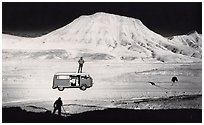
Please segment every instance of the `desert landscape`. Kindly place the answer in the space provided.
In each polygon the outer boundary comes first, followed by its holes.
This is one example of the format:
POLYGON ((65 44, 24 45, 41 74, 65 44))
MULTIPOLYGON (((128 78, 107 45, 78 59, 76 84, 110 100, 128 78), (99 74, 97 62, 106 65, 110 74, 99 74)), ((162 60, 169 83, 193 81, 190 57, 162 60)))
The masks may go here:
MULTIPOLYGON (((64 107, 63 116, 73 118, 77 114, 82 114, 88 112, 96 112, 105 111, 123 110, 127 112, 145 111, 159 111, 164 114, 168 114, 173 117, 174 113, 170 112, 178 109, 177 114, 187 110, 187 112, 196 111, 194 114, 186 113, 183 118, 174 120, 167 119, 166 122, 197 122, 201 122, 202 96, 202 36, 195 31, 185 35, 174 36, 170 38, 163 37, 147 28, 140 20, 123 16, 100 12, 92 15, 81 16, 69 24, 48 34, 39 37, 31 38, 20 37, 6 34, 2 34, 2 95, 3 117, 3 122, 12 122, 12 120, 6 120, 5 116, 9 114, 9 108, 18 107, 22 110, 27 112, 40 113, 52 112, 54 102, 58 97, 62 97, 64 107), (70 88, 60 91, 52 88, 53 77, 56 72, 77 72, 78 64, 78 58, 83 57, 85 61, 83 71, 90 74, 94 81, 93 87, 89 88, 85 91, 75 88, 70 88), (178 81, 174 83, 170 80, 174 76, 178 77, 178 81), (150 82, 156 83, 154 86, 150 82)), ((136 122, 140 120, 131 118, 130 122, 136 122)), ((111 122, 118 122, 113 118, 111 122)), ((110 114, 109 111, 102 115, 110 114)), ((110 122, 108 119, 102 122, 110 122)), ((63 120, 65 123, 70 121, 63 120)), ((71 122, 80 122, 72 120, 71 122)), ((158 118, 155 122, 159 122, 158 118)))

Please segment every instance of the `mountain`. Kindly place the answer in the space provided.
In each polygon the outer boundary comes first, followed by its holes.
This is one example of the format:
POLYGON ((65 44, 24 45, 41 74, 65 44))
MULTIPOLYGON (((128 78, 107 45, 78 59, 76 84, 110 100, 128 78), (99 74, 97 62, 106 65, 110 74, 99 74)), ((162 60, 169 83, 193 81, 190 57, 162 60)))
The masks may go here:
POLYGON ((175 50, 174 49, 175 53, 179 53, 185 55, 197 58, 202 59, 202 38, 201 34, 199 34, 195 31, 193 32, 192 32, 186 35, 174 36, 172 40, 175 44, 178 43, 183 45, 187 48, 183 48, 183 50, 180 46, 180 49, 175 50))
MULTIPOLYGON (((152 31, 145 26, 140 20, 123 16, 105 13, 100 13, 102 12, 87 16, 81 16, 69 24, 63 27, 41 37, 33 38, 25 38, 3 34, 3 49, 7 49, 7 53, 11 49, 19 50, 24 51, 31 50, 29 56, 39 50, 41 54, 46 55, 47 51, 52 50, 65 50, 63 54, 64 54, 66 58, 60 56, 60 59, 74 59, 83 56, 87 60, 93 61, 96 60, 105 60, 145 62, 194 62, 201 61, 202 57, 202 36, 196 32, 194 32, 188 35, 176 36, 170 38, 166 38, 152 31), (31 52, 34 50, 35 52, 31 52)), ((56 57, 55 55, 50 57, 56 57)))

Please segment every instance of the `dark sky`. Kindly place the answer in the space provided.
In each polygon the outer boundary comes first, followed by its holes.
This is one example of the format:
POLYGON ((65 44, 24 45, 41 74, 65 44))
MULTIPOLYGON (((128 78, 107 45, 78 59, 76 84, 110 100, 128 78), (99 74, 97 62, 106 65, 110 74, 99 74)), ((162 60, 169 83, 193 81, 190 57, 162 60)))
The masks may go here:
POLYGON ((134 3, 127 2, 101 3, 97 2, 93 3, 89 2, 83 3, 69 3, 71 2, 63 3, 56 3, 52 2, 42 3, 43 2, 37 3, 32 2, 26 3, 3 2, 2 7, 2 28, 3 33, 7 33, 16 35, 27 36, 37 36, 48 33, 65 25, 71 22, 75 19, 82 15, 88 15, 93 14, 97 12, 104 12, 126 16, 135 18, 139 19, 150 29, 164 36, 170 36, 180 34, 185 34, 193 30, 195 30, 202 34, 202 4, 201 2, 171 3, 144 3, 132 2, 134 3))

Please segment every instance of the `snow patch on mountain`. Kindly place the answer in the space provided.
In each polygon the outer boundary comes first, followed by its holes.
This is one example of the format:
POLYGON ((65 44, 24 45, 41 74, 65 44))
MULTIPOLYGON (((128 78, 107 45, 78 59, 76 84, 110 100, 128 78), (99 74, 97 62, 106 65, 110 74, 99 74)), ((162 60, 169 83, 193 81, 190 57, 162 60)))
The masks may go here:
POLYGON ((50 59, 48 60, 53 59, 61 59, 65 60, 69 58, 69 53, 68 53, 64 50, 57 49, 43 50, 25 50, 9 49, 4 49, 2 52, 2 57, 4 60, 9 59, 50 59))

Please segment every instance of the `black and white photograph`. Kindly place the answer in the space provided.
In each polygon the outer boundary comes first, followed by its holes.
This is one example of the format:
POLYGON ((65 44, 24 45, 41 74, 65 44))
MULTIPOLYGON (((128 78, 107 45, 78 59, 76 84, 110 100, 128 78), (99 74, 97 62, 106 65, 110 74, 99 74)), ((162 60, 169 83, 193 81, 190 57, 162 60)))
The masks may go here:
POLYGON ((202 2, 59 2, 2 2, 2 123, 202 123, 202 2))

